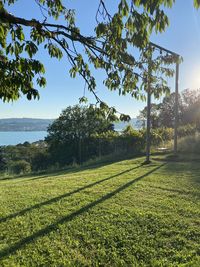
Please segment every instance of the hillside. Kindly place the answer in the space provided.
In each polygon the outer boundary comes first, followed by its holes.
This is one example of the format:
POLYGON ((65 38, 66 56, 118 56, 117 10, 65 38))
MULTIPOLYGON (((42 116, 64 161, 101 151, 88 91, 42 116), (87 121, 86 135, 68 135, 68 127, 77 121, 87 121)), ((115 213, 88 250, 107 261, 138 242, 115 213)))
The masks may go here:
POLYGON ((200 266, 199 250, 200 244, 200 205, 199 201, 200 179, 200 162, 171 162, 155 161, 149 166, 141 165, 143 158, 133 159, 102 166, 97 166, 79 169, 72 169, 61 173, 0 180, 0 266, 141 266, 200 266))
MULTIPOLYGON (((0 132, 5 131, 46 131, 48 126, 55 120, 51 119, 44 119, 26 118, 11 118, 7 119, 0 119, 0 132)), ((133 128, 140 128, 140 123, 138 123, 137 119, 133 118, 128 122, 120 122, 114 123, 115 129, 118 130, 123 130, 126 126, 130 124, 133 128)))
POLYGON ((42 119, 24 118, 10 118, 8 119, 0 119, 0 131, 46 131, 48 126, 53 122, 53 119, 42 119))

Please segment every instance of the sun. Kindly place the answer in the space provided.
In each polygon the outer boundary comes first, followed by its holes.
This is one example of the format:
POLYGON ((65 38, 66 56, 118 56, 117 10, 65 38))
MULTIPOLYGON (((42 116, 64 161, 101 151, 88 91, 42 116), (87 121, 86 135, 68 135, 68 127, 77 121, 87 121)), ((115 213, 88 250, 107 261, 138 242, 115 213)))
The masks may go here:
POLYGON ((196 69, 196 70, 192 72, 191 79, 191 86, 192 88, 190 89, 199 89, 200 87, 200 68, 196 69))

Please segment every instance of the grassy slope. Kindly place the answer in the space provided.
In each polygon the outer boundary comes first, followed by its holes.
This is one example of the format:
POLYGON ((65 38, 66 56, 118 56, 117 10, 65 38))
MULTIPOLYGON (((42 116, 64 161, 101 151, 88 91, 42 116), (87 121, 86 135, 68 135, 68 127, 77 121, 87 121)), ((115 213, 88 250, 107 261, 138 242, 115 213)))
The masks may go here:
POLYGON ((199 242, 200 238, 200 205, 199 201, 200 193, 200 163, 174 163, 154 162, 149 166, 141 166, 142 158, 140 158, 84 170, 50 175, 36 176, 6 180, 0 180, 0 266, 148 266, 200 266, 199 254, 200 250, 199 242))

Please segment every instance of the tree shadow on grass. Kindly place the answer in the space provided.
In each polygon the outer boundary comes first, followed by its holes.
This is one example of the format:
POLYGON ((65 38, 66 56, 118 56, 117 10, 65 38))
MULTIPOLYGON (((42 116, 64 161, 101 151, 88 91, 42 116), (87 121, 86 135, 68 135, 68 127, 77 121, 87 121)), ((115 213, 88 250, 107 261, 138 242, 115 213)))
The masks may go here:
POLYGON ((156 161, 167 162, 187 163, 200 163, 200 155, 196 153, 182 153, 180 152, 176 155, 172 153, 164 155, 166 154, 161 155, 163 154, 153 154, 152 159, 156 161), (155 157, 157 156, 162 156, 160 157, 155 157))
POLYGON ((196 198, 200 199, 200 194, 199 192, 195 192, 183 190, 170 188, 161 187, 157 186, 153 186, 153 188, 157 189, 171 193, 172 193, 176 194, 190 197, 190 196, 196 199, 196 198))
POLYGON ((66 216, 65 216, 44 228, 38 231, 27 237, 22 239, 9 247, 5 248, 4 249, 0 251, 0 259, 1 259, 10 255, 11 254, 15 253, 17 250, 21 249, 28 244, 32 243, 33 242, 39 238, 50 233, 58 228, 59 225, 66 223, 73 220, 75 218, 80 215, 81 215, 97 205, 113 197, 117 194, 121 192, 129 187, 135 183, 148 176, 156 171, 166 164, 163 164, 138 177, 117 188, 117 189, 111 192, 92 202, 66 216))
POLYGON ((53 198, 40 203, 34 205, 30 207, 24 209, 15 213, 14 213, 2 218, 0 218, 0 223, 6 222, 6 221, 14 218, 18 216, 21 216, 35 209, 38 209, 42 207, 42 206, 49 205, 53 203, 57 202, 62 199, 70 196, 76 193, 78 193, 84 190, 92 187, 96 185, 100 184, 104 182, 122 175, 132 171, 142 166, 140 165, 133 168, 128 169, 124 171, 111 176, 89 184, 79 188, 73 191, 69 192, 66 193, 53 198))
POLYGON ((96 163, 92 163, 85 166, 83 165, 81 165, 77 167, 71 167, 62 171, 57 171, 49 173, 44 173, 47 174, 42 176, 36 177, 31 178, 33 179, 26 180, 28 181, 37 180, 45 178, 50 178, 54 177, 58 175, 70 174, 74 174, 79 172, 82 171, 92 170, 110 165, 114 163, 131 159, 137 159, 137 160, 143 157, 143 155, 137 155, 127 154, 129 155, 124 155, 112 158, 111 158, 108 160, 106 159, 96 163))
POLYGON ((60 175, 69 174, 73 174, 81 171, 85 171, 85 170, 97 168, 112 163, 108 163, 106 164, 97 164, 90 166, 85 167, 81 166, 75 167, 69 167, 64 169, 51 171, 42 171, 37 173, 22 174, 11 177, 8 177, 0 178, 0 182, 2 181, 9 180, 7 181, 22 179, 20 180, 24 182, 24 180, 28 182, 29 181, 46 178, 49 178, 54 177, 60 175))
POLYGON ((175 175, 174 174, 182 176, 182 175, 187 177, 188 181, 192 181, 194 184, 199 185, 200 181, 200 161, 198 160, 185 160, 180 159, 179 161, 173 161, 171 162, 167 161, 168 164, 167 165, 166 169, 165 169, 169 175, 171 174, 175 175))

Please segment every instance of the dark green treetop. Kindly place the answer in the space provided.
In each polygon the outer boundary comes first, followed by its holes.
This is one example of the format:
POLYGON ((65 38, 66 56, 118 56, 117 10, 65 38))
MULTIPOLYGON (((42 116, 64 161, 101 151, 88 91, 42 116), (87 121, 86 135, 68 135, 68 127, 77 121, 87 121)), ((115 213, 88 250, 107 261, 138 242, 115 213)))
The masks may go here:
POLYGON ((109 109, 106 112, 105 110, 93 105, 85 106, 76 105, 74 106, 70 106, 63 110, 61 114, 58 119, 57 119, 49 126, 48 131, 48 135, 47 140, 50 144, 52 140, 54 143, 59 142, 64 143, 76 140, 82 139, 89 138, 92 134, 105 132, 114 129, 113 123, 118 119, 109 109))

